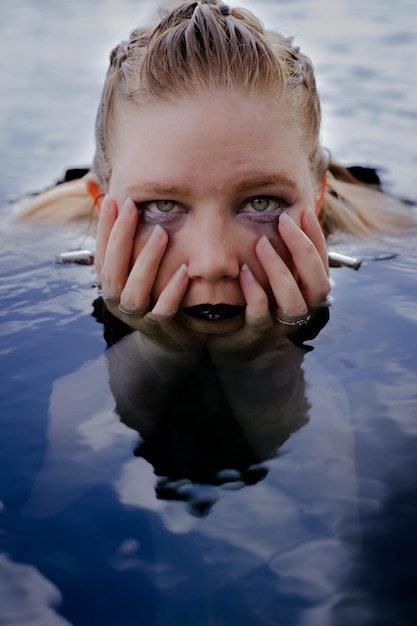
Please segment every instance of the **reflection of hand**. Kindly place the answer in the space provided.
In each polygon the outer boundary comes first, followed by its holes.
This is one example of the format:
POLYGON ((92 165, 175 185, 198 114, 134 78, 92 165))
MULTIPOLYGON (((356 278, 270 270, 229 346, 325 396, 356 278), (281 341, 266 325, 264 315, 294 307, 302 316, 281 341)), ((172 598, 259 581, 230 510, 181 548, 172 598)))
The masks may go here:
POLYGON ((260 461, 273 456, 286 439, 308 421, 308 406, 302 364, 306 350, 298 348, 291 341, 283 341, 277 350, 266 352, 250 359, 232 359, 219 354, 213 355, 213 361, 225 394, 235 417, 252 449, 260 461))
POLYGON ((279 218, 279 234, 290 252, 294 266, 292 272, 265 236, 260 239, 256 248, 256 254, 268 278, 277 307, 274 319, 267 294, 247 266, 243 266, 240 273, 240 283, 246 301, 245 324, 240 330, 229 335, 216 335, 209 338, 208 347, 211 352, 216 352, 252 356, 275 348, 285 336, 289 335, 299 328, 296 321, 311 316, 323 305, 330 290, 328 259, 325 239, 317 219, 312 210, 308 207, 302 214, 300 227, 285 213, 279 218), (285 323, 279 322, 280 317, 285 323))
POLYGON ((95 264, 99 283, 102 289, 107 306, 111 313, 134 329, 142 332, 158 344, 170 349, 178 350, 197 355, 203 347, 203 338, 187 330, 174 319, 186 290, 189 280, 186 266, 182 266, 174 273, 150 312, 151 300, 150 295, 163 256, 168 242, 168 235, 160 226, 156 227, 132 266, 131 262, 133 253, 135 235, 138 227, 138 210, 131 200, 127 199, 118 216, 116 203, 107 195, 103 201, 98 225, 95 264))

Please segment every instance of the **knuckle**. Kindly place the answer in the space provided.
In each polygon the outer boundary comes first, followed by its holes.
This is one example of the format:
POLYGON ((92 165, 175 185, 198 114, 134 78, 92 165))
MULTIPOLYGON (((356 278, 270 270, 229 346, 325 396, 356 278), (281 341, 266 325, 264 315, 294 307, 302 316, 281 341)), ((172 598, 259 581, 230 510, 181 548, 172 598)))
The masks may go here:
POLYGON ((136 308, 138 308, 135 299, 131 297, 131 294, 127 293, 126 294, 126 290, 122 290, 120 294, 120 302, 123 308, 127 310, 132 310, 136 308))

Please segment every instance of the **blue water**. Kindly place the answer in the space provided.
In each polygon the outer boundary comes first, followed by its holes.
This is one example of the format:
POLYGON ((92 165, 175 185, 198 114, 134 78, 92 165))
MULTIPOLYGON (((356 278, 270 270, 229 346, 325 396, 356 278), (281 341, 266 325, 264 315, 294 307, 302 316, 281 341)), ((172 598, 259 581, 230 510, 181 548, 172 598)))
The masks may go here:
MULTIPOLYGON (((137 410, 127 426, 114 412, 118 387, 128 394, 135 384, 118 366, 133 350, 129 336, 107 350, 102 326, 92 315, 97 293, 93 268, 56 265, 55 256, 80 244, 82 234, 8 223, 12 200, 52 182, 68 165, 88 163, 92 153, 92 125, 108 49, 153 8, 151 3, 101 1, 21 2, 0 5, 1 68, 7 87, 0 101, 2 138, 0 198, 3 221, 0 237, 0 624, 36 625, 251 626, 414 626, 417 622, 417 446, 416 241, 410 236, 371 245, 344 240, 332 242, 333 248, 366 258, 359 270, 332 269, 334 288, 329 321, 306 349, 293 347, 286 356, 286 366, 263 364, 265 379, 273 382, 246 399, 234 422, 215 379, 205 369, 186 381, 185 393, 200 389, 190 406, 155 387, 153 397, 161 397, 162 415, 157 435, 146 446, 135 428, 146 424, 137 410), (378 262, 370 259, 387 250, 398 255, 378 262)), ((389 189, 415 200, 416 134, 416 86, 412 79, 412 61, 416 53, 416 8, 411 1, 388 2, 300 2, 254 2, 251 7, 295 35, 316 61, 325 110, 324 139, 336 157, 348 162, 381 166, 389 189)), ((235 404, 257 379, 249 369, 229 378, 235 404)))

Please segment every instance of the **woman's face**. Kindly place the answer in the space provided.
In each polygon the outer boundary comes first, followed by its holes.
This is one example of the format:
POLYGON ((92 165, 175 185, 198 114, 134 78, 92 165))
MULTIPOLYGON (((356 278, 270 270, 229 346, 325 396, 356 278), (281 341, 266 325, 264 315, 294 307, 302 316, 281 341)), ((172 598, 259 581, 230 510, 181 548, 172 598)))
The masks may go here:
MULTIPOLYGON (((301 213, 308 206, 315 208, 317 187, 309 169, 308 148, 303 141, 303 134, 285 105, 273 102, 265 97, 246 97, 215 92, 142 110, 131 107, 118 114, 116 131, 112 146, 112 174, 108 191, 120 209, 128 196, 134 201, 140 212, 139 226, 135 237, 134 262, 157 223, 169 234, 168 248, 160 265, 152 294, 154 302, 176 270, 184 263, 188 266, 190 282, 181 307, 211 304, 246 305, 238 278, 241 265, 247 264, 272 301, 272 296, 268 281, 255 253, 255 245, 264 234, 291 268, 291 259, 278 233, 277 227, 280 214, 285 210, 299 225, 301 213)), ((193 330, 205 332, 220 332, 214 323, 183 314, 180 321, 193 330)), ((229 320, 227 331, 234 330, 235 321, 229 320)))

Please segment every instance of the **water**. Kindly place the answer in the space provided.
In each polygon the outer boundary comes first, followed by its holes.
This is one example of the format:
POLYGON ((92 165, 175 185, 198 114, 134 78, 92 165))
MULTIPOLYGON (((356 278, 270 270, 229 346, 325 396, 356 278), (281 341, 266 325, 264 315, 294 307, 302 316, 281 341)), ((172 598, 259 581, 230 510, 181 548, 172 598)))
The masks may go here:
MULTIPOLYGON (((118 387, 127 395, 136 382, 119 371, 117 345, 129 352, 130 337, 106 351, 102 325, 91 315, 96 294, 93 268, 55 265, 57 254, 77 246, 82 235, 9 224, 10 200, 47 185, 68 166, 88 163, 92 153, 92 125, 109 49, 142 17, 152 13, 152 3, 98 1, 36 2, 20 0, 12 5, 0 1, 1 69, 4 86, 0 105, 2 138, 0 199, 3 219, 0 252, 1 309, 0 314, 1 404, 0 455, 0 625, 197 625, 413 626, 417 621, 417 569, 416 408, 417 372, 415 287, 417 274, 416 243, 410 236, 373 246, 345 241, 333 242, 336 249, 368 257, 387 249, 399 253, 394 259, 364 262, 359 270, 332 269, 334 288, 329 320, 317 337, 308 341, 309 351, 295 348, 286 357, 286 370, 264 367, 266 387, 251 370, 227 375, 232 402, 241 402, 240 423, 234 423, 218 388, 205 369, 185 393, 198 388, 210 402, 184 405, 181 397, 165 397, 156 390, 149 398, 161 398, 162 419, 157 435, 146 447, 134 426, 121 423, 113 411, 118 387), (242 397, 253 385, 259 385, 257 394, 242 397)), ((324 104, 324 140, 335 156, 345 162, 381 166, 388 189, 415 200, 416 86, 411 77, 416 50, 416 9, 412 1, 359 3, 300 0, 296 2, 254 2, 251 6, 266 19, 292 33, 315 60, 324 104)))

